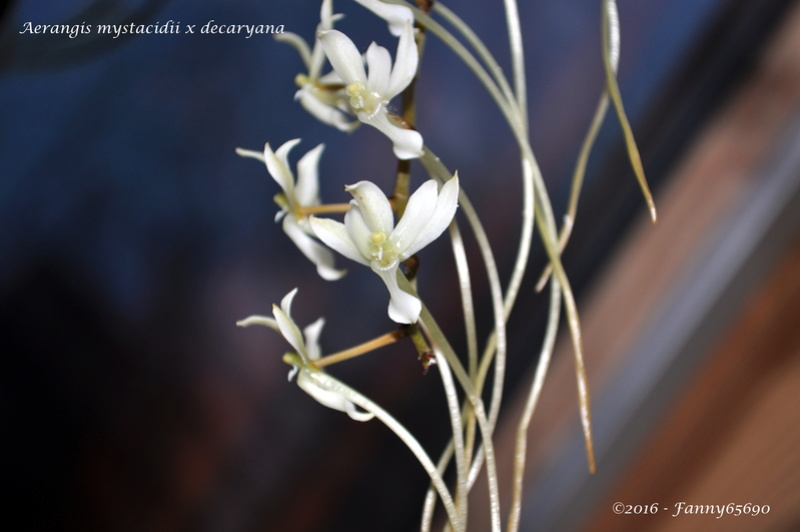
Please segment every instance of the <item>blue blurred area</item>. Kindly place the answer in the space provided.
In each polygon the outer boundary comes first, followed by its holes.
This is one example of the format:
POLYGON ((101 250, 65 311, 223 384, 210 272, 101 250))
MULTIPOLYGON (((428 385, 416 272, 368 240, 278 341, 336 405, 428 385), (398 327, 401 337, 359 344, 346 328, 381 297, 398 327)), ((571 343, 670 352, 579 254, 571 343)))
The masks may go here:
MULTIPOLYGON (((92 2, 17 2, 3 22, 3 59, 0 79, 0 307, 7 366, 2 375, 2 422, 14 441, 5 476, 20 508, 38 507, 36 523, 42 527, 88 529, 332 530, 329 523, 380 523, 380 530, 402 530, 414 525, 425 479, 401 447, 379 426, 353 426, 344 416, 321 408, 284 379, 288 368, 279 360, 287 345, 271 331, 236 329, 234 321, 253 313, 268 314, 272 304, 297 285, 296 318, 303 325, 324 313, 329 319, 323 341, 333 351, 390 330, 383 287, 376 277, 348 263, 349 277, 333 285, 320 280, 274 223, 276 185, 258 162, 235 156, 235 147, 254 149, 303 137, 292 159, 324 141, 322 196, 330 202, 347 201, 342 185, 368 178, 390 190, 395 167, 387 140, 365 127, 348 136, 313 121, 293 100, 293 77, 303 67, 295 51, 265 35, 143 35, 124 39, 100 38, 75 61, 68 54, 81 38, 46 35, 51 47, 29 54, 46 36, 21 33, 24 23, 61 24, 92 2), (376 461, 386 449, 402 457, 395 466, 376 461), (396 477, 381 494, 374 482, 396 477), (367 506, 362 520, 346 509, 367 506), (305 497, 316 501, 308 512, 305 497)), ((557 205, 563 205, 569 172, 601 87, 598 2, 522 2, 533 143, 557 205)), ((496 240, 502 271, 508 272, 514 251, 501 245, 518 231, 519 211, 503 206, 519 197, 517 149, 486 94, 442 45, 430 39, 418 88, 419 121, 427 143, 461 178, 496 240)), ((620 1, 623 40, 620 81, 633 122, 647 109, 722 0, 620 1)), ((279 25, 310 39, 317 23, 318 1, 250 1, 205 3, 175 0, 162 3, 146 22, 177 20, 183 26, 208 22, 279 25)), ((433 446, 442 444, 437 418, 409 413, 438 383, 420 379, 420 368, 405 349, 336 372, 360 388, 401 410, 433 446)), ((474 1, 453 6, 487 43, 508 70, 502 8, 474 1)), ((392 50, 395 41, 356 4, 339 0, 335 8, 348 14, 339 26, 363 48, 374 38, 392 50)), ((422 254, 423 272, 451 265, 446 244, 422 254)), ((430 302, 444 322, 457 326, 452 293, 430 302)), ((610 126, 598 145, 597 159, 619 141, 617 129, 610 126)), ((114 2, 120 20, 143 2, 114 2)), ((424 289, 436 281, 420 279, 424 289)))
MULTIPOLYGON (((271 82, 276 71, 289 71, 298 66, 290 51, 275 45, 270 36, 186 35, 156 35, 131 38, 107 52, 99 47, 116 45, 111 37, 98 41, 97 56, 75 65, 30 72, 15 70, 12 62, 0 88, 5 109, 3 124, 2 158, 4 171, 1 208, 3 227, 8 229, 3 255, 17 258, 3 267, 3 279, 19 274, 28 255, 57 253, 77 269, 85 271, 116 304, 137 316, 153 303, 140 287, 153 282, 165 255, 173 254, 176 246, 193 246, 196 253, 219 257, 242 248, 260 235, 252 230, 266 223, 271 194, 267 180, 251 183, 241 173, 248 168, 232 152, 237 145, 259 145, 266 139, 300 134, 299 128, 285 127, 288 106, 275 106, 276 101, 290 102, 293 90, 290 77, 283 84, 271 82), (264 185, 261 195, 249 192, 249 184, 264 185), (255 223, 240 223, 256 217, 255 223)), ((170 2, 158 18, 180 20, 183 26, 222 16, 231 21, 260 21, 293 25, 281 9, 246 2, 224 10, 201 8, 189 2, 170 2)), ((42 22, 53 20, 44 12, 33 19, 42 22)), ((22 44, 39 36, 17 36, 22 44)))

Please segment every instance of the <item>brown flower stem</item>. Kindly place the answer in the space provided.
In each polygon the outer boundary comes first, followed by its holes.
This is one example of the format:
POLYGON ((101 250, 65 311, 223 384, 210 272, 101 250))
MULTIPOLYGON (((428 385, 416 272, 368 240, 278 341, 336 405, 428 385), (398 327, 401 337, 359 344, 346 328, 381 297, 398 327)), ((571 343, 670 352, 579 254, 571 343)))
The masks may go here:
POLYGON ((431 364, 435 364, 435 356, 428 342, 417 324, 408 325, 407 327, 409 335, 418 353, 418 358, 423 368, 423 372, 426 374, 431 364))
POLYGON ((336 204, 315 205, 309 206, 302 206, 297 208, 297 213, 300 217, 309 215, 320 214, 343 213, 348 211, 350 206, 349 203, 338 203, 336 204))
POLYGON ((395 186, 392 197, 393 206, 398 217, 401 217, 404 211, 409 197, 410 181, 410 160, 399 160, 398 162, 395 186))
POLYGON ((384 346, 391 344, 409 335, 405 327, 401 328, 345 350, 323 357, 311 362, 315 367, 320 368, 346 360, 351 359, 370 352, 384 346))

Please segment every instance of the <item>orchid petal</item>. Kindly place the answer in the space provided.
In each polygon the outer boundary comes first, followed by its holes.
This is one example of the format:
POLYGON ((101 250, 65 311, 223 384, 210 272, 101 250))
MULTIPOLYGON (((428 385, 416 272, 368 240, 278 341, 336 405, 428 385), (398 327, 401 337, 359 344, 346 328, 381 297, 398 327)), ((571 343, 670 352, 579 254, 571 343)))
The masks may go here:
POLYGON ((405 254, 419 233, 424 231, 437 204, 438 186, 434 180, 428 180, 419 187, 409 198, 403 214, 392 233, 390 238, 395 244, 403 260, 412 254, 405 254))
POLYGON ((391 97, 386 93, 389 87, 392 74, 392 60, 389 51, 385 48, 373 42, 366 51, 366 60, 368 71, 368 86, 370 90, 382 96, 388 101, 391 97))
POLYGON ((311 72, 312 66, 312 52, 306 41, 296 33, 290 32, 286 32, 273 35, 275 40, 281 42, 285 42, 297 50, 306 68, 311 72))
POLYGON ((392 98, 401 92, 409 85, 416 75, 418 67, 419 56, 417 47, 413 33, 413 29, 410 23, 406 23, 399 40, 395 60, 394 67, 391 73, 391 78, 386 91, 382 93, 387 100, 392 98))
POLYGON ((320 244, 301 228, 296 218, 292 215, 285 217, 283 224, 283 230, 303 254, 306 257, 316 266, 318 275, 326 280, 336 280, 342 277, 346 272, 346 270, 339 270, 334 268, 334 257, 330 250, 320 244))
POLYGON ((375 414, 371 412, 363 412, 358 409, 355 404, 350 401, 345 400, 345 410, 349 417, 353 420, 363 422, 368 421, 375 417, 375 414))
POLYGON ((277 321, 272 318, 264 316, 258 315, 253 315, 244 319, 236 321, 236 325, 242 327, 247 327, 253 325, 263 325, 269 327, 278 332, 280 331, 277 321))
POLYGON ((339 109, 320 100, 314 93, 314 89, 310 87, 304 87, 297 92, 298 97, 302 106, 317 119, 324 123, 335 127, 341 131, 348 132, 352 130, 359 125, 359 121, 348 120, 347 115, 339 109))
POLYGON ((324 144, 320 144, 305 154, 297 163, 297 178, 295 186, 295 197, 300 205, 315 205, 319 204, 318 165, 321 156, 324 149, 324 144))
POLYGON ((239 148, 236 148, 236 154, 243 157, 252 158, 256 159, 264 163, 265 161, 263 152, 261 152, 239 148))
POLYGON ((300 330, 291 318, 290 309, 292 300, 297 292, 297 287, 282 299, 281 308, 273 304, 273 314, 279 327, 281 333, 290 344, 305 362, 307 362, 307 354, 304 339, 300 330))
POLYGON ((272 177, 279 185, 290 200, 292 202, 294 185, 294 178, 288 165, 288 155, 292 148, 300 142, 299 138, 288 141, 282 144, 274 153, 268 142, 265 144, 264 153, 264 159, 268 171, 272 177))
POLYGON ((292 320, 291 313, 291 308, 294 298, 298 292, 298 288, 294 288, 282 298, 280 308, 290 320, 292 320))
POLYGON ((374 414, 367 412, 362 412, 358 411, 353 403, 344 398, 341 394, 323 387, 319 381, 319 379, 315 379, 310 370, 302 369, 297 378, 297 385, 321 404, 332 409, 345 412, 353 419, 357 421, 367 421, 373 418, 374 414))
MULTIPOLYGON (((426 246, 441 235, 447 228, 453 220, 457 208, 459 189, 458 175, 457 174, 444 185, 436 198, 435 205, 428 213, 427 219, 423 221, 410 219, 410 225, 416 225, 414 229, 404 229, 405 233, 413 238, 402 253, 400 259, 404 260, 426 246)), ((429 198, 421 196, 420 206, 412 205, 413 196, 417 194, 418 189, 409 200, 403 219, 408 212, 409 207, 413 208, 412 213, 416 210, 420 211, 417 216, 422 217, 421 208, 429 208, 429 198)), ((403 220, 398 223, 399 230, 403 220)))
POLYGON ((363 256, 360 250, 352 240, 344 224, 335 220, 324 218, 319 218, 312 216, 309 219, 312 230, 317 237, 325 244, 346 257, 361 264, 368 265, 369 261, 363 256))
POLYGON ((377 185, 368 181, 361 181, 353 185, 346 186, 345 190, 351 194, 356 202, 370 232, 375 232, 379 231, 384 232, 388 236, 391 232, 394 226, 394 219, 391 205, 386 196, 377 185))
MULTIPOLYGON (((316 43, 309 57, 309 62, 307 64, 309 75, 313 80, 318 78, 324 64, 325 58, 324 51, 320 45, 316 43)), ((333 22, 341 16, 334 16, 332 12, 333 7, 332 0, 323 0, 320 10, 320 22, 317 28, 318 31, 325 31, 333 28, 333 22)))
POLYGON ((393 143, 393 150, 395 155, 398 159, 405 160, 417 158, 423 154, 423 140, 422 136, 418 131, 404 128, 390 121, 386 113, 377 113, 370 117, 366 117, 358 116, 362 121, 378 129, 386 135, 393 143))
POLYGON ((390 33, 398 37, 402 32, 406 22, 412 22, 414 19, 412 11, 408 7, 399 5, 387 4, 378 0, 354 0, 377 15, 387 21, 390 33))
POLYGON ((323 30, 332 29, 334 21, 344 16, 342 15, 333 15, 333 5, 332 0, 323 0, 321 4, 320 13, 320 21, 319 28, 323 30))
POLYGON ((382 269, 372 267, 373 271, 381 277, 390 293, 390 300, 388 310, 389 318, 396 322, 403 324, 408 324, 415 323, 418 319, 421 312, 421 301, 416 297, 404 291, 399 287, 397 279, 397 267, 382 269))
POLYGON ((337 30, 322 31, 317 33, 317 37, 320 41, 330 62, 333 67, 347 84, 354 82, 359 82, 365 85, 367 78, 363 63, 362 57, 355 45, 347 36, 337 30))
POLYGON ((367 260, 371 260, 370 239, 373 230, 369 228, 363 215, 362 210, 355 200, 351 200, 350 209, 345 215, 344 219, 344 223, 347 233, 363 257, 367 260))
POLYGON ((319 359, 321 355, 321 349, 319 343, 319 337, 325 322, 324 318, 320 317, 314 322, 305 327, 303 330, 308 357, 310 361, 319 359))

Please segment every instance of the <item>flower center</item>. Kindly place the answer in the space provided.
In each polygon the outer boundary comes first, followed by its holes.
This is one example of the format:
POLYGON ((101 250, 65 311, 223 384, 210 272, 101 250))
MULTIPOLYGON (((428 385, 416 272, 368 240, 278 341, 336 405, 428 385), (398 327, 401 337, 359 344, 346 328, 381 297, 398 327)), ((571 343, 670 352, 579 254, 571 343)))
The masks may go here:
POLYGON ((386 240, 386 235, 384 232, 380 231, 374 231, 370 236, 370 240, 372 244, 374 244, 378 245, 384 243, 386 240))
POLYGON ((380 231, 375 231, 370 234, 369 239, 369 249, 372 256, 372 265, 383 269, 392 267, 398 262, 398 258, 395 248, 389 240, 384 232, 380 231))
POLYGON ((359 82, 352 82, 346 86, 346 92, 349 97, 349 102, 351 106, 356 113, 364 113, 370 117, 380 108, 381 100, 379 93, 369 91, 364 85, 359 82))

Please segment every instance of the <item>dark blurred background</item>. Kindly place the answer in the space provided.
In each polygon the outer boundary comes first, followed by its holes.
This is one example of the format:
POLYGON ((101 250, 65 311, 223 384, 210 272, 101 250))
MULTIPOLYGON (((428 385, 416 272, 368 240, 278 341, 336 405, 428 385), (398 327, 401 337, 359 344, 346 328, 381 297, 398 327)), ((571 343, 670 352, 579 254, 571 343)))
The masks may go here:
MULTIPOLYGON (((390 190, 395 169, 388 141, 366 126, 347 136, 317 122, 293 101, 293 77, 304 69, 296 51, 266 35, 84 35, 22 34, 24 24, 177 23, 273 24, 312 40, 320 2, 278 0, 210 4, 177 0, 75 1, 11 1, 3 7, 0 52, 0 323, 4 368, 0 373, 0 420, 6 444, 2 462, 3 497, 28 530, 413 530, 418 524, 426 477, 406 448, 380 423, 354 423, 342 414, 323 408, 286 380, 283 338, 266 328, 238 329, 235 320, 269 309, 296 286, 294 316, 302 326, 325 314, 324 349, 331 353, 391 330, 383 288, 376 276, 338 256, 350 274, 336 283, 323 282, 273 221, 277 186, 258 162, 235 156, 235 147, 258 149, 302 136, 292 160, 324 141, 320 183, 325 201, 347 201, 342 185, 367 178, 390 190)), ((795 271, 784 262, 797 254, 797 213, 800 59, 790 53, 800 28, 795 2, 728 0, 621 0, 620 86, 658 203, 684 182, 689 204, 665 198, 660 231, 650 228, 614 119, 608 119, 592 157, 575 233, 564 259, 586 317, 588 365, 597 382, 596 409, 600 474, 589 479, 580 447, 573 389, 567 387, 569 406, 541 416, 564 430, 530 437, 550 443, 532 456, 524 529, 566 530, 610 526, 606 498, 662 483, 629 478, 635 464, 647 463, 653 437, 685 396, 707 405, 701 391, 735 386, 712 371, 706 381, 696 379, 764 286, 791 300, 758 309, 781 309, 788 341, 769 350, 782 363, 797 360, 795 271), (738 98, 746 98, 744 117, 713 146, 703 136, 738 98), (603 296, 614 271, 625 271, 629 252, 647 256, 621 291, 603 296), (592 310, 602 296, 618 303, 615 321, 593 325, 592 310), (727 150, 687 178, 687 158, 727 150), (690 188, 695 175, 738 189, 690 188), (592 352, 616 352, 617 363, 592 362, 592 352), (683 232, 665 232, 672 222, 698 219, 683 232), (723 142, 731 130, 742 136, 739 149, 723 142), (757 85, 764 71, 781 73, 771 84, 757 85), (593 326, 611 337, 591 343, 593 326), (715 161, 742 163, 736 170, 711 165, 715 161)), ((418 85, 418 124, 427 144, 459 175, 492 236, 504 281, 511 270, 519 221, 519 170, 514 142, 485 92, 439 42, 429 38, 418 85)), ((569 1, 520 5, 527 56, 531 136, 558 214, 563 211, 575 157, 602 87, 599 35, 600 1, 569 1)), ((404 343, 330 370, 391 410, 437 455, 450 431, 436 374, 423 375, 414 350, 404 343)), ((509 404, 535 362, 548 298, 531 290, 544 260, 537 244, 517 312, 510 323, 509 404)), ((452 260, 444 240, 421 253, 420 285, 440 323, 463 345, 455 285, 449 274, 452 260)), ((476 29, 509 72, 502 6, 467 0, 451 7, 476 29)), ((363 50, 372 39, 395 51, 386 27, 354 2, 338 0, 334 9, 348 16, 338 24, 363 50)), ((689 470, 672 469, 674 488, 719 448, 691 439, 677 442, 672 451, 706 447, 689 470)), ((797 432, 776 434, 758 428, 774 449, 798 436, 797 432)), ((769 500, 735 501, 773 504, 773 517, 793 504, 769 500)), ((765 356, 757 342, 741 355, 743 361, 765 356)), ((797 511, 769 525, 772 530, 797 522, 797 511)), ((636 521, 637 530, 662 526, 667 520, 636 521)), ((795 476, 778 493, 800 493, 795 476)), ((796 415, 768 427, 797 426, 796 415)), ((489 307, 483 288, 476 292, 479 307, 489 307)), ((471 504, 480 530, 480 504, 471 504)), ((735 463, 752 459, 746 450, 735 463)))

